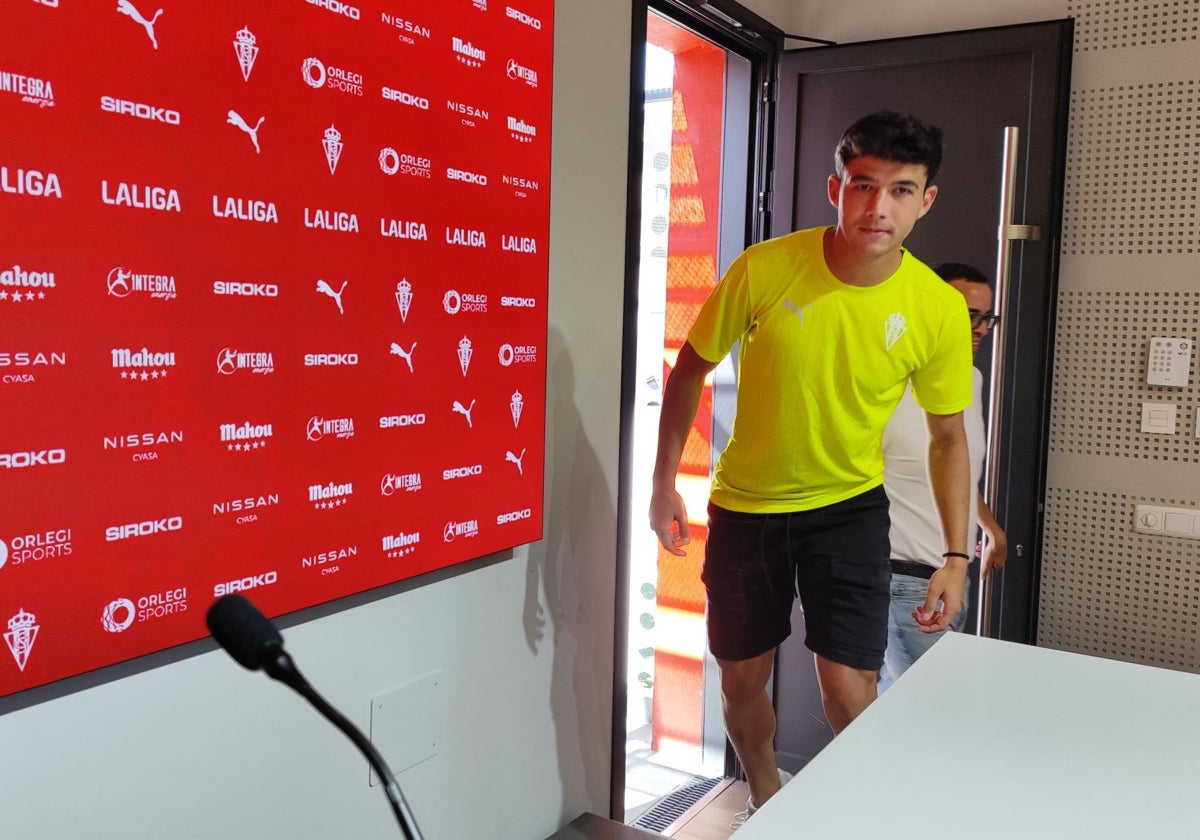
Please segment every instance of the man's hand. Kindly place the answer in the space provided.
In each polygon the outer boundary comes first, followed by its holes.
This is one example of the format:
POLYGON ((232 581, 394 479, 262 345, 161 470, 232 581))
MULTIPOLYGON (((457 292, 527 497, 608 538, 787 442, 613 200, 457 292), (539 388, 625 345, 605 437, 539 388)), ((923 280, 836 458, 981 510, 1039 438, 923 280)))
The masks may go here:
POLYGON ((673 487, 664 489, 655 488, 650 507, 650 524, 664 548, 671 553, 678 556, 686 556, 683 547, 690 542, 688 519, 683 497, 673 487), (677 529, 672 528, 676 523, 677 529))
POLYGON ((968 562, 963 558, 951 557, 946 559, 946 565, 934 573, 929 582, 925 604, 912 613, 920 632, 931 633, 945 631, 953 619, 963 609, 962 599, 968 562))
POLYGON ((990 509, 980 496, 978 503, 978 517, 983 536, 976 553, 982 562, 980 573, 981 579, 986 578, 991 570, 999 570, 1003 568, 1007 557, 1007 536, 996 520, 990 509))

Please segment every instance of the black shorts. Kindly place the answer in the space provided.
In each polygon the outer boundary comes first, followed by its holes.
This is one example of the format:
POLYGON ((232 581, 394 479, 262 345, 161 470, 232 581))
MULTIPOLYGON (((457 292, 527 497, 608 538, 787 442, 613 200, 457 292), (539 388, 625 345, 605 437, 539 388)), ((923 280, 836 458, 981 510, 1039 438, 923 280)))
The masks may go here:
POLYGON ((718 659, 743 660, 760 655, 779 645, 791 632, 791 615, 795 595, 800 596, 805 618, 805 646, 833 662, 864 670, 877 670, 882 664, 887 642, 887 623, 890 589, 888 501, 883 487, 877 487, 850 499, 815 510, 766 514, 739 513, 709 504, 709 527, 702 578, 707 590, 707 623, 710 649, 718 659))

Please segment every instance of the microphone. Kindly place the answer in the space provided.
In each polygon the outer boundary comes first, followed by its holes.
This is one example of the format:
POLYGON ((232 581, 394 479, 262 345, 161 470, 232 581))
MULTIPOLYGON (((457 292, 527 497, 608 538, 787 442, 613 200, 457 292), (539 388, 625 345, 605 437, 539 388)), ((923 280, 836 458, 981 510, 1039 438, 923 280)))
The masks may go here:
POLYGON ((296 667, 291 657, 283 648, 283 638, 275 626, 248 599, 236 594, 228 594, 216 600, 206 613, 206 623, 214 639, 238 664, 251 671, 262 670, 270 677, 291 687, 307 700, 328 720, 348 737, 365 756, 383 783, 384 792, 407 840, 423 839, 392 772, 374 746, 358 728, 314 690, 296 667))

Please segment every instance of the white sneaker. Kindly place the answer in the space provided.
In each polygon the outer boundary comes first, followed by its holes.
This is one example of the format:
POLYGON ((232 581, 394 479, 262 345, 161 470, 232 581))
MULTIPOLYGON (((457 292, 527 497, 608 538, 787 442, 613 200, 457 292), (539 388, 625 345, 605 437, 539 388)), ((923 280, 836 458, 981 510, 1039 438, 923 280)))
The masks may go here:
MULTIPOLYGON (((735 814, 733 819, 730 824, 730 827, 735 829, 740 827, 759 809, 753 803, 751 798, 747 798, 746 809, 735 814)), ((794 778, 793 774, 781 769, 778 770, 781 787, 794 778)))

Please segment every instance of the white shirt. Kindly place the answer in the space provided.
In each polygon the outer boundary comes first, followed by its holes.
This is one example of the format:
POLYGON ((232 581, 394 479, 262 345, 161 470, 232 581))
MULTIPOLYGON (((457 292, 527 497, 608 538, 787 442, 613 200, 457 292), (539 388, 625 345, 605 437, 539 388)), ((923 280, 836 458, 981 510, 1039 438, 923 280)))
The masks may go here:
MULTIPOLYGON (((884 486, 890 502, 891 528, 891 558, 921 563, 937 568, 944 566, 942 533, 929 486, 927 467, 928 435, 923 411, 916 402, 910 387, 900 402, 883 435, 883 451, 885 463, 884 486)), ((986 447, 986 441, 981 400, 983 377, 979 369, 973 369, 973 401, 963 414, 968 446, 970 469, 970 523, 978 523, 977 498, 986 447)), ((976 528, 968 527, 968 543, 972 551, 978 537, 976 528)))

